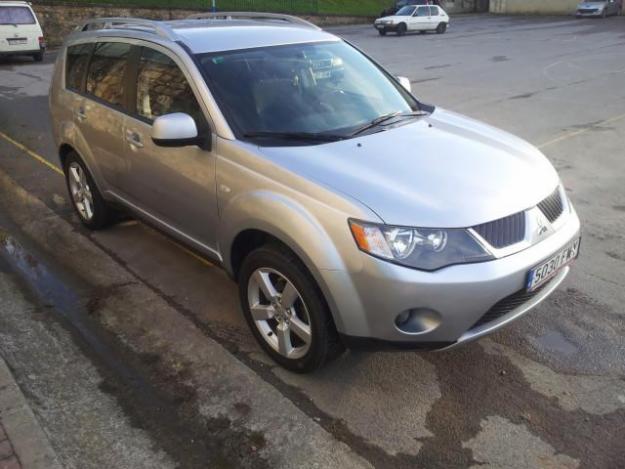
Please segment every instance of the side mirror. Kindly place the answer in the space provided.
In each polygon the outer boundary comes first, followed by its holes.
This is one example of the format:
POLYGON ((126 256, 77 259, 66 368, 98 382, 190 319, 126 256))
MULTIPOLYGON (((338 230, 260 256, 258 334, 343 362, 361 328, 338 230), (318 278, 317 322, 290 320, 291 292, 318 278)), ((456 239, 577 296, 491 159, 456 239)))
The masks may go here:
POLYGON ((151 136, 154 143, 159 146, 166 147, 181 147, 195 145, 200 145, 204 142, 198 136, 198 132, 196 124, 193 118, 187 114, 183 113, 173 113, 157 117, 153 123, 151 136))
POLYGON ((403 88, 404 87, 408 92, 412 92, 411 82, 410 81, 407 77, 399 76, 398 75, 397 79, 403 88))

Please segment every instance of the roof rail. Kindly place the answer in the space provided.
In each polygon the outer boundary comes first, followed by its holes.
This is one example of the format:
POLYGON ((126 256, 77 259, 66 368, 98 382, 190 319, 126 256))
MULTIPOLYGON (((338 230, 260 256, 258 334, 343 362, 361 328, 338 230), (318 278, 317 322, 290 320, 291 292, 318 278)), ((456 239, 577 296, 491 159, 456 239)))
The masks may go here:
POLYGON ((137 18, 115 17, 106 17, 102 18, 92 18, 83 23, 76 28, 77 31, 88 31, 114 29, 130 29, 146 31, 150 31, 159 36, 171 40, 176 40, 177 36, 167 24, 161 21, 137 18))
POLYGON ((210 12, 206 13, 199 13, 188 16, 187 19, 212 19, 217 20, 221 19, 226 20, 234 20, 239 19, 258 20, 281 21, 292 24, 296 24, 302 26, 313 29, 320 30, 322 29, 310 22, 295 16, 283 14, 259 12, 210 12))

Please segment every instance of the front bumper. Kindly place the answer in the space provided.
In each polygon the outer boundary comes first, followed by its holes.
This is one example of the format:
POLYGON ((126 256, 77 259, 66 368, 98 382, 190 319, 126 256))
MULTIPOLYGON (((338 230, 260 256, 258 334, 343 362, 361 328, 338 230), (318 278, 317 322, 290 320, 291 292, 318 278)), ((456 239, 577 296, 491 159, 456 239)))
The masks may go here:
POLYGON ((576 16, 579 17, 598 17, 602 16, 603 12, 603 10, 577 10, 576 12, 576 16))
POLYGON ((374 24, 375 29, 389 32, 393 32, 397 31, 398 25, 399 24, 374 24))
POLYGON ((518 253, 489 262, 451 266, 435 272, 425 272, 395 265, 364 254, 363 267, 359 272, 326 272, 326 281, 340 317, 336 322, 340 332, 348 346, 387 346, 423 348, 444 348, 479 338, 500 328, 526 313, 552 293, 569 273, 569 267, 564 267, 545 287, 522 303, 490 321, 480 322, 484 315, 504 299, 523 292, 526 286, 528 272, 580 236, 580 222, 572 206, 571 212, 564 215, 566 219, 556 232, 542 241, 518 253), (408 333, 396 328, 395 319, 402 312, 413 309, 434 311, 439 315, 437 326, 422 333, 408 333))

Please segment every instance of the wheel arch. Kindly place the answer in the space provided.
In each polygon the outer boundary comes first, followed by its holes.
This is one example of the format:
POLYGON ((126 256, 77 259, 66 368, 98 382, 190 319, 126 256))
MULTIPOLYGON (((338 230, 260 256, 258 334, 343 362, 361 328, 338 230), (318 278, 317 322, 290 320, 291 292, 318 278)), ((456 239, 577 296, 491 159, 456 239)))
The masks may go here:
POLYGON ((228 221, 220 228, 220 243, 224 267, 231 276, 236 279, 245 256, 261 245, 268 243, 277 243, 289 249, 304 265, 319 287, 330 309, 335 324, 340 331, 344 328, 328 281, 328 275, 333 272, 346 270, 345 264, 329 234, 317 218, 296 202, 278 194, 261 191, 249 194, 228 205, 224 211, 221 218, 228 221), (260 213, 271 216, 261 217, 260 213))

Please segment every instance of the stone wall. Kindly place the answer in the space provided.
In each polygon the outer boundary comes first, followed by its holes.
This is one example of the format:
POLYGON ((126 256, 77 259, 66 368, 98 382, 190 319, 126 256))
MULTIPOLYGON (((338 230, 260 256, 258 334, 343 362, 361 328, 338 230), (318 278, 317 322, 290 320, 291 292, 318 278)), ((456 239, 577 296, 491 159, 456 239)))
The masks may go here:
MULTIPOLYGON (((99 17, 134 17, 165 20, 184 18, 201 10, 187 9, 151 8, 139 8, 97 4, 91 5, 84 5, 37 2, 32 5, 42 25, 48 46, 59 46, 67 35, 78 25, 90 18, 99 17)), ((339 25, 365 23, 372 23, 375 18, 345 16, 311 16, 305 18, 312 22, 321 26, 339 25)))
POLYGON ((569 15, 574 13, 579 0, 490 0, 490 12, 501 14, 554 14, 558 15, 569 14, 569 15))

